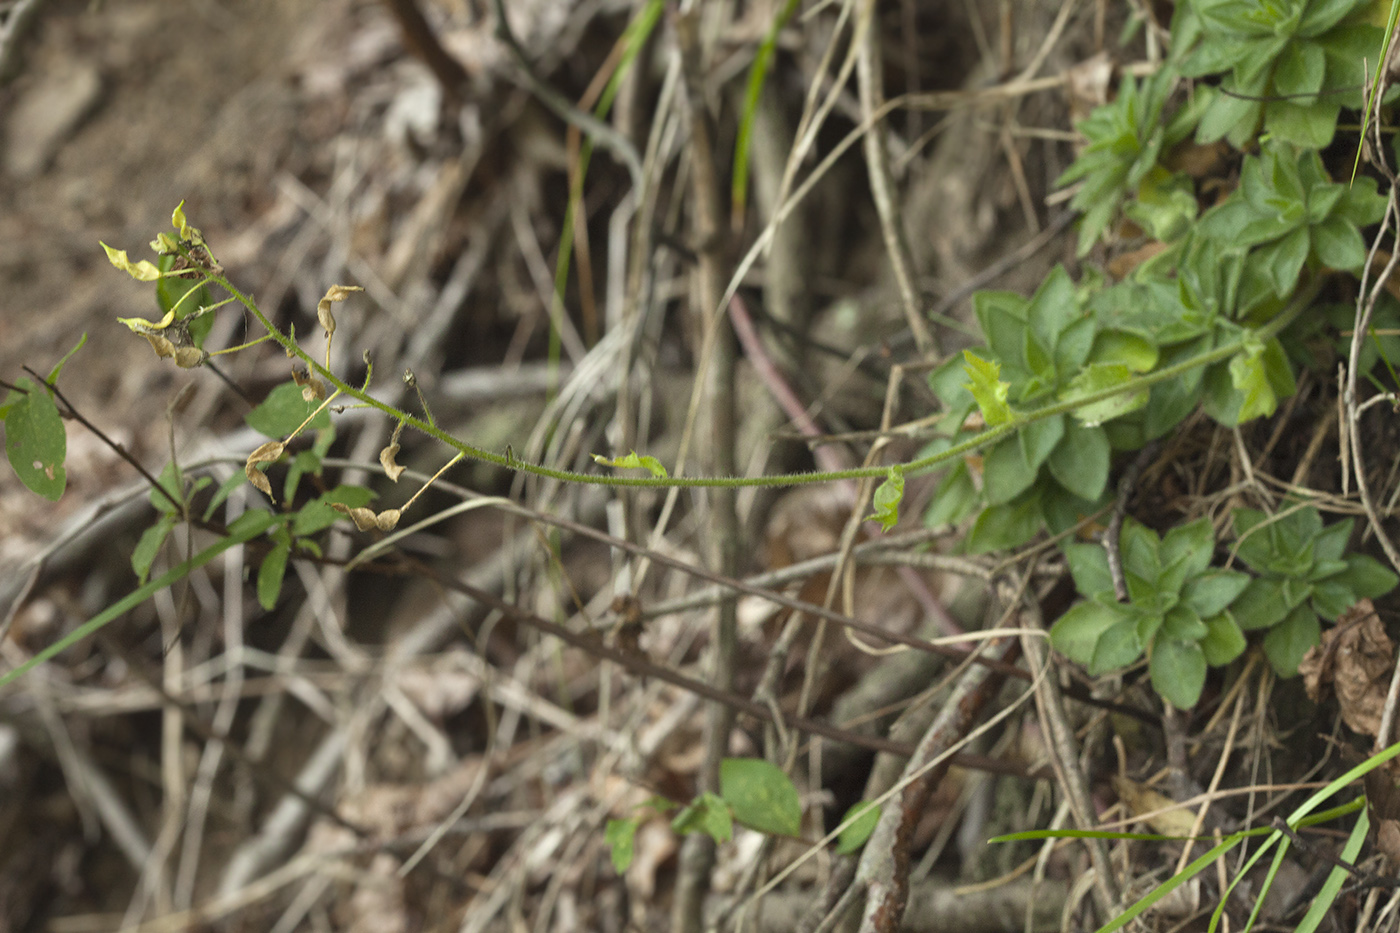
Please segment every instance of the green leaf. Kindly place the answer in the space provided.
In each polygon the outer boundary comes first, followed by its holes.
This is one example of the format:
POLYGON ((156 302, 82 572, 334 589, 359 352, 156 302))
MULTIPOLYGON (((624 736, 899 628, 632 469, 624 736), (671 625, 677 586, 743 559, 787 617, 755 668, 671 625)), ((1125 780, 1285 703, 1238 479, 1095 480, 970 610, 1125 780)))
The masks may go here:
POLYGON ((1218 667, 1230 663, 1243 653, 1247 645, 1244 634, 1230 612, 1226 612, 1205 620, 1208 631, 1207 635, 1199 643, 1206 661, 1212 666, 1218 667))
POLYGON ((185 502, 185 491, 181 488, 176 465, 173 461, 166 463, 158 479, 158 485, 167 495, 156 489, 151 489, 148 494, 149 503, 159 512, 166 514, 178 514, 180 510, 179 503, 185 502))
POLYGON ((1272 628, 1265 637, 1263 643, 1265 653, 1278 676, 1283 679, 1298 675, 1298 666, 1307 650, 1320 643, 1320 626, 1317 614, 1308 606, 1304 605, 1296 608, 1280 623, 1272 628))
POLYGON ((1004 363, 1020 360, 1027 324, 1026 310, 1028 303, 1026 298, 1014 292, 989 290, 976 292, 972 300, 974 311, 993 357, 1004 363))
POLYGON ((1263 270, 1267 276, 1276 295, 1284 297, 1292 294, 1296 287, 1298 279, 1309 252, 1311 243, 1308 226, 1298 226, 1279 240, 1258 247, 1250 258, 1254 267, 1263 270))
POLYGON ((904 476, 899 466, 895 465, 890 467, 886 478, 876 490, 873 497, 874 513, 871 517, 880 522, 883 531, 888 532, 899 523, 899 507, 904 491, 904 476))
POLYGON ((1103 635, 1111 628, 1125 622, 1132 623, 1132 617, 1126 608, 1116 603, 1092 599, 1079 602, 1069 608, 1052 626, 1050 636, 1052 646, 1066 657, 1088 667, 1093 660, 1095 649, 1103 635))
POLYGON ((1040 498, 1035 489, 1011 502, 989 506, 979 514, 968 534, 966 546, 969 553, 982 553, 995 550, 1008 550, 1026 543, 1041 529, 1043 522, 1040 498))
MULTIPOLYGON (((249 426, 271 439, 284 438, 299 427, 319 406, 320 402, 307 402, 302 398, 301 389, 293 381, 275 387, 265 401, 249 412, 245 419, 249 426)), ((313 429, 323 429, 331 426, 329 415, 323 408, 307 427, 313 429)))
POLYGON ((668 472, 658 459, 652 456, 640 456, 633 450, 628 455, 610 459, 598 454, 592 454, 594 461, 602 465, 616 468, 637 469, 647 469, 653 477, 664 478, 668 477, 668 472))
POLYGON ((1346 586, 1358 598, 1378 598, 1390 592, 1397 584, 1397 576, 1388 568, 1370 556, 1362 554, 1348 554, 1345 558, 1347 569, 1328 580, 1346 586))
MULTIPOLYGON (((1063 266, 1057 264, 1047 275, 1032 297, 1026 313, 1029 326, 1027 331, 1046 352, 1052 352, 1059 341, 1061 334, 1083 316, 1075 297, 1074 284, 1063 266)), ((1028 368, 1034 372, 1039 368, 1028 364, 1028 368)))
POLYGON ((1085 425, 1071 418, 1068 423, 1062 439, 1046 462, 1047 469, 1060 485, 1080 498, 1093 502, 1099 499, 1107 485, 1111 455, 1110 445, 1107 435, 1102 427, 1085 425))
POLYGON ((1198 701, 1204 685, 1206 670, 1206 659, 1198 643, 1168 639, 1158 639, 1153 648, 1149 666, 1151 680, 1155 690, 1178 709, 1185 710, 1192 708, 1198 701))
POLYGON ((1159 580, 1161 587, 1172 593, 1178 593, 1187 580, 1204 572, 1211 562, 1214 546, 1214 533, 1209 518, 1203 517, 1192 522, 1171 529, 1162 540, 1159 552, 1163 572, 1159 580))
POLYGON ((298 537, 314 534, 333 525, 342 516, 331 507, 331 503, 339 503, 353 509, 367 506, 375 498, 375 494, 363 486, 341 484, 301 507, 292 520, 291 533, 298 537))
POLYGON ((227 532, 230 537, 244 541, 248 540, 270 527, 276 522, 276 518, 269 511, 262 509, 251 509, 245 512, 227 526, 227 532))
POLYGON ((88 337, 87 332, 84 332, 75 346, 69 350, 51 370, 46 379, 47 384, 52 385, 56 383, 65 364, 86 344, 88 337))
POLYGON ((1001 364, 984 360, 969 350, 964 350, 964 369, 970 381, 963 385, 971 392, 981 411, 985 423, 989 426, 995 426, 1014 420, 1014 415, 1007 402, 1010 385, 1000 380, 1001 364))
POLYGON ((132 553, 131 564, 140 584, 144 584, 162 544, 177 521, 177 515, 165 514, 144 531, 132 553))
POLYGON ((1265 130, 1277 138, 1297 146, 1313 149, 1322 149, 1330 145, 1335 133, 1341 105, 1334 100, 1320 99, 1310 103, 1300 103, 1292 101, 1270 101, 1265 108, 1265 130))
POLYGON ((1181 591, 1182 604, 1188 607, 1202 618, 1207 619, 1223 612, 1249 585, 1251 578, 1246 574, 1235 571, 1220 570, 1200 575, 1186 581, 1181 591))
POLYGON ((1095 337, 1090 358, 1095 363, 1120 363, 1135 373, 1143 373, 1152 369, 1158 363, 1159 355, 1157 346, 1142 336, 1127 331, 1117 330, 1103 330, 1095 337))
POLYGON ((1346 519, 1326 526, 1312 536, 1313 551, 1316 561, 1332 561, 1342 559, 1346 551, 1346 546, 1352 532, 1354 523, 1352 519, 1346 519))
POLYGON ((880 806, 871 801, 860 801, 850 807, 842 819, 842 824, 855 817, 855 821, 841 830, 837 838, 836 853, 843 855, 853 854, 863 846, 877 827, 881 814, 880 806))
POLYGON ((983 487, 986 500, 993 505, 1005 504, 1015 499, 1031 488, 1038 474, 1038 468, 1027 463, 1024 450, 1018 437, 1013 436, 996 443, 988 450, 983 459, 983 487))
POLYGON ((206 522, 211 520, 216 510, 225 502, 232 491, 245 483, 247 477, 240 471, 235 471, 221 483, 202 515, 202 519, 206 522))
POLYGON ((726 758, 721 761, 720 776, 721 797, 729 804, 735 820, 753 829, 773 835, 799 836, 801 827, 801 804, 796 788, 784 772, 767 760, 755 758, 726 758))
MULTIPOLYGON (((1131 589, 1132 578, 1136 578, 1148 585, 1150 589, 1155 589, 1158 578, 1162 571, 1162 561, 1160 555, 1161 542, 1155 533, 1129 516, 1123 522, 1119 537, 1119 547, 1124 573, 1129 579, 1131 589)), ((1141 598, 1135 594, 1134 599, 1141 598)))
POLYGON ((1146 387, 1128 388, 1137 375, 1127 366, 1120 363, 1091 363, 1072 379, 1066 389, 1060 393, 1060 400, 1068 402, 1115 390, 1122 390, 1108 397, 1082 405, 1074 410, 1074 414, 1083 424, 1095 426, 1138 410, 1147 404, 1150 390, 1146 387))
POLYGON ((1320 263, 1327 268, 1345 271, 1359 270, 1365 259, 1366 249, 1364 240, 1355 225, 1339 216, 1330 216, 1311 228, 1311 242, 1313 251, 1320 263))
POLYGON ((931 528, 958 522, 970 515, 982 498, 972 479, 970 471, 965 461, 960 461, 947 472, 936 488, 924 517, 924 525, 931 528))
POLYGON ((677 815, 672 822, 672 829, 678 833, 702 832, 708 835, 717 843, 728 842, 732 837, 732 818, 727 804, 724 799, 710 792, 705 792, 696 798, 677 815))
POLYGON ((1101 545, 1082 543, 1070 543, 1063 546, 1064 554, 1077 590, 1081 596, 1088 598, 1101 597, 1112 600, 1114 596, 1114 588, 1105 550, 1101 545))
POLYGON ((605 827, 604 842, 609 847, 611 862, 616 872, 620 875, 626 872, 633 860, 635 836, 640 826, 640 819, 634 817, 626 819, 609 819, 605 827))
POLYGON ((1276 61, 1274 73, 1274 90, 1279 95, 1294 96, 1317 92, 1322 89, 1326 71, 1326 57, 1321 47, 1311 43, 1293 43, 1284 49, 1276 61))
POLYGON ((275 606, 281 590, 290 550, 290 540, 280 541, 267 553, 262 562, 258 573, 257 588, 259 602, 263 609, 269 611, 275 606))
POLYGON ((1036 469, 1043 464, 1065 437, 1066 419, 1061 415, 1055 415, 1028 424, 1017 432, 1016 436, 1021 448, 1023 458, 1028 467, 1036 469))
POLYGON ((1261 346, 1250 348, 1234 356, 1229 362, 1229 371, 1232 384, 1241 397, 1235 423, 1239 424, 1257 417, 1266 417, 1273 414, 1280 398, 1290 395, 1296 388, 1291 369, 1276 338, 1261 346))
POLYGON ((1142 654, 1144 642, 1139 633, 1143 618, 1138 616, 1123 620, 1106 630, 1095 645, 1093 656, 1087 666, 1090 674, 1095 676, 1125 667, 1137 660, 1142 654))
POLYGON ((1289 613, 1291 608, 1284 596, 1281 582, 1268 578, 1257 578, 1250 581, 1235 601, 1231 611, 1236 621, 1245 632, 1270 628, 1283 620, 1289 613))
POLYGON ((24 392, 12 392, 7 396, 4 422, 6 431, 6 453, 12 467, 23 484, 32 491, 55 502, 60 498, 66 486, 64 463, 66 456, 66 433, 55 403, 46 389, 36 385, 28 378, 20 377, 15 385, 24 392))

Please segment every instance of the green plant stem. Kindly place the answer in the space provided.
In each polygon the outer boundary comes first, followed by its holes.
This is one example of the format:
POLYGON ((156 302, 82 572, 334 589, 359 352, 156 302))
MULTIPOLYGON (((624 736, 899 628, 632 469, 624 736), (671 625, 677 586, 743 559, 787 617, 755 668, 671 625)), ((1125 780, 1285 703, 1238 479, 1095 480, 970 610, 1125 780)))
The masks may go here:
POLYGON ((253 523, 222 538, 205 550, 175 566, 164 574, 133 591, 57 641, 45 647, 33 657, 0 676, 0 687, 4 687, 40 664, 52 658, 70 646, 82 640, 159 592, 189 575, 192 571, 208 563, 228 549, 262 535, 270 527, 270 523, 253 523))
MULTIPOLYGON (((793 486, 842 480, 885 478, 889 467, 880 466, 751 477, 729 476, 630 477, 592 474, 529 463, 471 445, 344 382, 304 351, 295 341, 275 327, 255 303, 221 274, 211 274, 208 279, 226 290, 256 317, 275 341, 341 392, 416 429, 472 459, 558 481, 610 487, 721 488, 793 486)), ((1238 340, 1112 388, 1044 406, 983 431, 940 452, 910 462, 902 467, 906 476, 922 474, 962 456, 992 444, 1038 421, 1169 380, 1196 368, 1220 362, 1246 349, 1251 340, 1266 341, 1275 337, 1312 303, 1322 287, 1321 277, 1306 284, 1276 317, 1238 340)))

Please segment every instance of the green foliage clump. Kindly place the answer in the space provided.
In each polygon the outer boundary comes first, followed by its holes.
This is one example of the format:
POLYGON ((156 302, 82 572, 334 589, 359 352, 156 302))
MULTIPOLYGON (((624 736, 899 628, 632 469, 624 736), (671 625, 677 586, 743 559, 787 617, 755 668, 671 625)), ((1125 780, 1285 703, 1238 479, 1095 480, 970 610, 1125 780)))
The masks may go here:
POLYGON ((1397 584, 1397 576, 1370 556, 1345 552, 1354 525, 1351 519, 1324 526, 1316 508, 1295 506, 1272 517, 1252 509, 1237 509, 1234 513, 1234 528, 1239 537, 1235 552, 1238 559, 1259 574, 1244 591, 1234 616, 1244 631, 1266 631, 1263 646, 1276 671, 1283 677, 1295 674, 1303 654, 1319 641, 1321 619, 1335 619, 1362 598, 1375 598, 1391 591, 1397 584))
MULTIPOLYGON (((1311 308, 1331 277, 1358 273, 1367 258, 1363 229, 1381 220, 1386 203, 1372 178, 1333 179, 1320 150, 1333 140, 1342 108, 1362 105, 1363 59, 1378 60, 1383 37, 1362 0, 1180 0, 1172 25, 1170 54, 1159 71, 1140 79, 1125 75, 1115 98, 1078 124, 1083 146, 1057 183, 1077 185, 1070 206, 1080 211, 1079 256, 1122 237, 1144 237, 1157 245, 1119 282, 1088 265, 1078 284, 1057 266, 1030 300, 994 291, 972 299, 985 341, 935 370, 929 383, 947 411, 925 456, 963 449, 983 429, 996 440, 964 456, 945 475, 925 519, 932 525, 971 518, 965 546, 972 551, 1014 548, 1044 531, 1064 532, 1105 504, 1115 453, 1134 451, 1166 435, 1197 410, 1230 429, 1273 413, 1296 390, 1298 365, 1316 358, 1306 349, 1321 320, 1345 315, 1311 308), (1224 178, 1188 174, 1187 149, 1211 143, 1224 158, 1224 178)), ((1258 576, 1212 567, 1213 534, 1200 520, 1157 535, 1129 519, 1121 545, 1128 600, 1116 599, 1102 547, 1072 543, 1065 551, 1082 600, 1054 626, 1055 647, 1098 674, 1147 657, 1153 685, 1180 708, 1196 703, 1208 668, 1228 663, 1244 650, 1248 633, 1262 633, 1264 650, 1279 674, 1293 674, 1303 652, 1318 641, 1320 623, 1362 597, 1391 590, 1395 577, 1372 559, 1344 553, 1350 522, 1324 528, 1315 510, 1305 507, 1274 521, 1244 509, 1236 513, 1240 560, 1258 576)), ((1366 369, 1393 356, 1395 341, 1372 336, 1361 362, 1366 369)), ((1376 320, 1396 318, 1387 298, 1376 320)))
POLYGON ((1064 550, 1078 591, 1088 598, 1069 609, 1053 626, 1051 634, 1053 647, 1098 674, 1130 665, 1147 652, 1152 683, 1157 692, 1181 709, 1194 706, 1204 685, 1207 665, 1220 666, 1234 660, 1245 648, 1244 636, 1228 610, 1251 581, 1243 572, 1210 569, 1215 539, 1209 520, 1203 518, 1171 530, 1162 538, 1132 519, 1124 520, 1120 542, 1123 575, 1129 601, 1118 603, 1105 550, 1100 545, 1068 544, 1064 550))
POLYGON ((1322 148, 1331 143, 1342 106, 1360 107, 1365 59, 1374 59, 1384 40, 1380 28, 1350 17, 1371 5, 1359 0, 1192 0, 1180 3, 1173 29, 1174 68, 1183 77, 1194 78, 1225 74, 1201 115, 1196 138, 1203 143, 1224 139, 1237 148, 1245 148, 1261 128, 1269 136, 1300 147, 1322 148))
POLYGON ((1063 548, 1077 589, 1086 598, 1069 609, 1051 629, 1053 647, 1096 674, 1130 666, 1146 653, 1153 687, 1178 708, 1189 709, 1199 699, 1208 666, 1220 667, 1234 660, 1246 649, 1246 632, 1264 632, 1263 650, 1280 677, 1294 676, 1304 653, 1319 641, 1320 617, 1336 618, 1360 599, 1379 597, 1394 588, 1398 578, 1370 556, 1344 553, 1353 524, 1348 520, 1324 527, 1316 508, 1298 505, 1272 518, 1252 509, 1235 509, 1236 556, 1259 576, 1211 566, 1216 545, 1210 523, 1205 517, 1172 529, 1163 538, 1131 519, 1125 519, 1119 543, 1128 601, 1118 602, 1105 549, 1099 545, 1072 543, 1063 548))

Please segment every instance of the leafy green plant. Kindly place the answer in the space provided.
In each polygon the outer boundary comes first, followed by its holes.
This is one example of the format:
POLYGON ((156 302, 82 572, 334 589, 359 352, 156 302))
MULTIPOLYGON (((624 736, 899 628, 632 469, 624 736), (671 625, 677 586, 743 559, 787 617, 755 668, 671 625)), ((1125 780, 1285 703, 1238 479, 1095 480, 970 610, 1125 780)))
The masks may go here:
POLYGON ((1101 327, 1084 309, 1067 272, 1058 266, 1030 299, 1008 292, 981 292, 974 297, 974 308, 988 343, 946 363, 932 374, 930 383, 950 413, 941 422, 957 438, 968 435, 969 417, 980 409, 983 423, 991 427, 1011 423, 1020 413, 1049 401, 1073 401, 1122 387, 1125 391, 1097 401, 1086 401, 1073 414, 1043 418, 989 447, 981 461, 980 477, 973 477, 974 463, 960 462, 942 482, 927 520, 933 524, 959 519, 981 504, 986 505, 970 533, 968 547, 975 551, 1011 547, 1027 541, 1043 524, 1062 528, 1104 495, 1112 448, 1102 423, 1140 408, 1147 401, 1147 388, 1128 392, 1133 376, 1151 369, 1157 360, 1157 348, 1134 332, 1101 327))
MULTIPOLYGON (((706 792, 698 795, 671 820, 673 832, 681 834, 702 832, 721 844, 732 838, 734 822, 769 835, 795 838, 800 835, 802 810, 796 787, 783 771, 766 760, 754 758, 732 758, 721 761, 719 794, 706 792)), ((655 813, 665 813, 678 808, 677 803, 655 796, 634 807, 629 817, 608 820, 605 833, 615 871, 625 872, 632 862, 635 836, 641 825, 655 813)), ((860 802, 853 806, 842 820, 844 826, 838 837, 836 851, 842 855, 857 851, 875 830, 881 808, 870 802, 860 802)))
POLYGON ((1263 146, 1258 156, 1245 156, 1238 186, 1226 200, 1200 218, 1199 234, 1216 242, 1219 252, 1251 247, 1245 273, 1255 272, 1261 279, 1254 284, 1245 278, 1235 314, 1244 316, 1265 303, 1270 296, 1281 299, 1293 293, 1305 264, 1315 271, 1325 268, 1355 272, 1364 264, 1366 251, 1359 227, 1380 221, 1386 200, 1377 193, 1374 179, 1361 178, 1351 185, 1331 182, 1315 149, 1298 150, 1274 139, 1263 146))
MULTIPOLYGON (((1188 137, 1195 125, 1195 113, 1184 109, 1164 122, 1164 112, 1177 78, 1171 70, 1164 69, 1138 83, 1132 76, 1126 76, 1113 103, 1093 109, 1090 115, 1076 126, 1086 141, 1077 160, 1055 181, 1058 186, 1082 182, 1070 205, 1085 212, 1080 221, 1079 254, 1084 256, 1108 227, 1124 199, 1139 193, 1146 184, 1148 201, 1164 204, 1175 200, 1172 176, 1158 164, 1164 150, 1188 137)), ((1195 199, 1188 194, 1189 205, 1178 213, 1194 213, 1195 199)), ((1155 219, 1166 216, 1150 210, 1143 215, 1155 219)), ((1175 226, 1169 220, 1163 226, 1175 226)))
POLYGON ((1202 690, 1208 665, 1221 666, 1233 660, 1245 649, 1245 638, 1229 609, 1251 581, 1245 573, 1210 569, 1215 537, 1208 518, 1173 528, 1162 538, 1130 518, 1124 521, 1120 538, 1123 574, 1129 599, 1118 603, 1106 553, 1101 545, 1069 544, 1064 549, 1077 589, 1087 599, 1074 605, 1051 628, 1051 643, 1059 651, 1097 674, 1128 666, 1147 653, 1153 689, 1180 709, 1194 707, 1202 690))
POLYGON ((1131 665, 1146 653, 1153 689, 1180 709, 1192 708, 1200 697, 1208 666, 1220 667, 1236 659, 1246 647, 1246 632, 1264 632, 1263 648, 1276 672, 1283 677, 1295 676, 1304 653, 1320 641, 1320 618, 1336 618, 1361 598, 1376 598, 1395 588, 1398 578, 1370 556, 1344 553, 1352 527, 1351 519, 1324 527, 1316 508, 1296 506, 1272 518, 1252 509, 1235 509, 1236 556, 1260 576, 1210 567, 1216 543, 1209 521, 1203 518, 1170 530, 1163 538, 1130 518, 1124 520, 1119 546, 1128 601, 1118 602, 1105 549, 1097 545, 1070 543, 1063 548, 1077 589, 1085 599, 1071 607, 1051 628, 1052 646, 1096 675, 1131 665))
POLYGON ((1279 676, 1294 676, 1304 653, 1319 642, 1321 618, 1335 619, 1361 598, 1376 598, 1392 590, 1400 579, 1370 556, 1345 552, 1353 524, 1351 518, 1325 527, 1315 507, 1296 505, 1271 517, 1253 509, 1237 509, 1234 513, 1234 527, 1238 538, 1234 555, 1258 574, 1242 592, 1233 616, 1244 631, 1267 631, 1262 645, 1279 676))
POLYGON ((1342 106, 1360 107, 1366 57, 1374 57, 1384 38, 1379 28, 1347 17, 1370 6, 1361 0, 1192 0, 1180 3, 1173 29, 1173 59, 1176 70, 1185 77, 1196 78, 1225 73, 1219 89, 1202 112, 1196 138, 1203 142, 1225 139, 1242 149, 1259 130, 1295 145, 1322 148, 1331 142, 1342 106))

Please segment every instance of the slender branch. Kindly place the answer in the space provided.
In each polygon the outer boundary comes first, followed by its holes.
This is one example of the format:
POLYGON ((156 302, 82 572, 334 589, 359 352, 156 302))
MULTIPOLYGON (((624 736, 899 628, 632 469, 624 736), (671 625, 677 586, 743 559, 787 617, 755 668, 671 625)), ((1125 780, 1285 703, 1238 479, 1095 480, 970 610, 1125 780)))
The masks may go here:
MULTIPOLYGON (((603 660, 610 661, 639 676, 655 678, 765 722, 774 722, 774 712, 766 706, 734 693, 718 689, 707 681, 691 677, 652 661, 643 654, 626 651, 606 644, 597 633, 575 631, 535 615, 510 603, 498 596, 425 566, 414 564, 411 572, 432 579, 444 587, 458 592, 512 620, 526 625, 603 660)), ((784 725, 813 735, 907 757, 916 750, 912 744, 847 731, 821 721, 804 717, 784 716, 784 725)), ((1027 777, 1049 777, 1039 770, 1032 773, 1013 763, 968 753, 959 753, 950 758, 950 763, 995 773, 1027 777)), ((1002 664, 976 668, 983 671, 992 666, 1003 667, 1007 659, 1002 658, 1002 664)), ((381 565, 370 565, 362 569, 371 569, 381 565)))
POLYGON ((461 63, 445 50, 433 29, 424 16, 415 0, 382 0, 399 23, 406 46, 415 55, 422 60, 439 82, 447 98, 460 101, 470 83, 470 77, 461 63))
POLYGON ((69 416, 76 420, 129 464, 148 482, 150 486, 166 499, 177 512, 184 516, 187 505, 177 499, 132 455, 122 445, 105 434, 94 424, 79 412, 55 385, 47 384, 42 376, 26 365, 23 368, 46 386, 65 407, 69 416))
MULTIPOLYGON (((305 352, 298 344, 275 327, 257 305, 222 274, 211 274, 209 279, 229 292, 261 322, 278 344, 343 393, 418 430, 475 460, 553 480, 599 486, 669 488, 773 487, 802 485, 846 479, 885 478, 889 466, 860 467, 844 470, 748 477, 730 476, 693 476, 643 477, 590 474, 529 463, 471 445, 344 382, 305 352)), ((1292 302, 1271 321, 1238 340, 1114 387, 1052 404, 1016 416, 1013 420, 987 429, 936 454, 914 460, 902 467, 906 477, 927 472, 1011 435, 1030 424, 1163 382, 1195 369, 1227 359, 1246 348, 1251 341, 1272 339, 1305 310, 1320 291, 1322 281, 1319 277, 1297 293, 1292 302)))
POLYGON ((578 108, 536 75, 525 51, 511 30, 506 16, 504 0, 493 0, 497 38, 507 46, 522 74, 526 87, 560 118, 583 131, 607 148, 628 170, 634 190, 640 192, 643 188, 644 175, 640 158, 633 144, 611 126, 578 108))
MULTIPOLYGON (((862 140, 872 195, 880 220, 885 246, 901 299, 906 320, 920 355, 927 357, 939 355, 939 345, 927 321, 915 281, 913 255, 903 229, 903 219, 890 169, 886 141, 886 124, 882 121, 872 121, 871 129, 862 140)), ((883 103, 881 39, 876 2, 869 0, 863 4, 861 19, 857 70, 862 114, 868 121, 883 103)))

